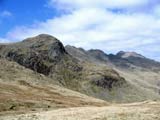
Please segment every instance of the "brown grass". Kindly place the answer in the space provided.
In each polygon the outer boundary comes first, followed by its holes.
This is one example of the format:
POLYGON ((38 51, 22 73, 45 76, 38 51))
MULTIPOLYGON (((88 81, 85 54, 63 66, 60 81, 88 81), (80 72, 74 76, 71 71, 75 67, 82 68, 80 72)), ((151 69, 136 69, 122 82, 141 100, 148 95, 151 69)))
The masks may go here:
POLYGON ((160 102, 156 102, 149 101, 140 103, 124 104, 118 104, 102 107, 95 107, 95 106, 71 108, 66 108, 55 110, 44 112, 33 113, 20 115, 14 115, 10 116, 0 117, 0 120, 12 120, 14 117, 14 120, 160 120, 160 110, 159 105, 160 107, 160 102))
POLYGON ((84 98, 80 96, 75 96, 69 93, 67 94, 69 95, 64 95, 53 89, 47 86, 43 86, 43 87, 32 85, 24 81, 20 81, 20 84, 22 85, 12 85, 4 83, 0 83, 0 114, 4 114, 4 113, 9 111, 14 112, 31 111, 48 110, 58 108, 80 107, 85 106, 103 106, 108 104, 106 103, 101 101, 91 100, 91 97, 89 100, 89 97, 84 98))

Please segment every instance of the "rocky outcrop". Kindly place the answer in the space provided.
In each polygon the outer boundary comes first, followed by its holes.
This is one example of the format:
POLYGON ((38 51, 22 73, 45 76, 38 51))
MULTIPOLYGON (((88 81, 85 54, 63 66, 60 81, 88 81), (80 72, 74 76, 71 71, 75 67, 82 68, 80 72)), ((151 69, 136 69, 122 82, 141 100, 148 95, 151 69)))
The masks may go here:
POLYGON ((115 73, 117 76, 107 75, 101 75, 98 79, 98 76, 96 79, 92 80, 92 83, 96 85, 105 89, 107 89, 111 91, 113 88, 117 87, 118 88, 124 85, 124 83, 126 83, 125 79, 124 78, 119 76, 119 74, 115 73))
POLYGON ((58 74, 61 74, 60 78, 61 77, 62 79, 63 73, 62 75, 61 72, 61 68, 62 66, 64 70, 69 69, 71 73, 72 72, 79 72, 83 69, 82 68, 78 63, 76 59, 75 59, 67 53, 63 45, 60 41, 50 35, 42 34, 35 37, 29 38, 24 40, 24 41, 7 45, 0 46, 1 49, 0 52, 1 57, 6 58, 9 60, 10 60, 14 61, 27 68, 29 68, 37 72, 48 76, 57 77, 59 78, 58 74))

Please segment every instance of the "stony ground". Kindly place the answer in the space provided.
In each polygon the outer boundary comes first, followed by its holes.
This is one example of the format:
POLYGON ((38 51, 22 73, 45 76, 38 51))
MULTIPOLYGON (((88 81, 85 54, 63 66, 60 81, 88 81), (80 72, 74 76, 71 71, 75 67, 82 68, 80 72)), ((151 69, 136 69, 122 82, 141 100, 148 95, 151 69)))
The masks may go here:
POLYGON ((0 120, 160 120, 160 104, 159 102, 155 102, 147 101, 145 102, 128 104, 114 105, 113 105, 102 107, 86 107, 68 108, 60 109, 51 111, 35 113, 25 114, 20 115, 2 116, 1 115, 0 120))

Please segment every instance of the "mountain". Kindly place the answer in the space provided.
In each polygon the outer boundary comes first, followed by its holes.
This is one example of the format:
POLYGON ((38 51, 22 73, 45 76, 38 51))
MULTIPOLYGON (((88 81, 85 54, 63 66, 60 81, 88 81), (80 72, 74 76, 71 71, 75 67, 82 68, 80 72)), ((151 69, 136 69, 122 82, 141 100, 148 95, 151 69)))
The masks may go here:
POLYGON ((97 49, 98 50, 94 50, 94 49, 86 51, 82 48, 77 48, 73 46, 68 45, 66 46, 65 47, 66 51, 76 58, 82 62, 83 61, 87 61, 92 62, 96 64, 96 63, 100 64, 98 63, 102 62, 104 63, 109 62, 109 59, 107 54, 102 51, 97 49))
MULTIPOLYGON (((76 81, 78 81, 76 79, 80 79, 78 77, 82 70, 82 66, 79 65, 76 59, 69 55, 64 48, 62 43, 54 37, 44 34, 42 34, 35 37, 29 38, 24 40, 24 41, 16 43, 5 45, 0 46, 0 54, 1 58, 4 58, 11 61, 14 61, 21 65, 34 71, 38 73, 40 73, 55 79, 62 84, 68 86, 69 82, 66 81, 69 79, 75 79, 72 85, 75 83, 77 85, 76 81)), ((73 87, 75 86, 71 86, 69 87, 73 87)))
MULTIPOLYGON (((52 36, 46 34, 42 34, 37 36, 26 39, 20 42, 0 45, 0 59, 3 59, 9 62, 14 62, 19 65, 34 72, 34 74, 42 75, 49 80, 46 85, 56 85, 76 91, 93 97, 105 100, 111 102, 130 102, 141 101, 151 99, 160 99, 159 92, 159 77, 160 79, 159 70, 159 63, 144 57, 138 54, 134 53, 129 53, 121 52, 116 55, 109 54, 109 55, 100 50, 96 50, 92 49, 87 51, 82 48, 77 48, 69 45, 64 47, 62 43, 56 38, 52 36), (145 64, 150 64, 153 69, 148 68, 145 64), (138 63, 144 61, 144 64, 138 63)), ((5 78, 3 78, 3 82, 7 80, 4 79, 13 78, 13 74, 7 74, 5 78)), ((37 82, 39 82, 39 84, 44 83, 45 79, 37 82)), ((31 79, 31 83, 35 83, 35 79, 31 79)))
POLYGON ((93 49, 86 51, 84 49, 80 48, 77 48, 69 45, 64 48, 71 54, 71 55, 76 57, 78 59, 82 61, 86 61, 85 60, 94 62, 95 63, 103 63, 105 64, 114 67, 112 66, 119 67, 129 69, 131 68, 132 69, 136 67, 143 69, 148 69, 152 71, 160 71, 160 62, 158 62, 154 60, 147 58, 142 55, 135 52, 127 52, 121 51, 116 54, 117 55, 111 54, 107 54, 102 51, 103 50, 93 49))
POLYGON ((121 51, 117 53, 117 57, 118 56, 122 58, 128 58, 132 57, 139 58, 146 58, 140 54, 139 54, 135 52, 127 52, 121 51))
POLYGON ((68 45, 64 47, 60 40, 52 36, 45 34, 40 34, 40 35, 26 39, 20 42, 7 44, 0 44, 0 115, 2 120, 8 120, 13 118, 18 119, 49 119, 48 117, 60 119, 57 113, 62 113, 64 118, 70 118, 71 114, 69 111, 72 109, 76 114, 72 116, 73 120, 78 114, 82 116, 82 119, 91 119, 84 117, 84 113, 88 113, 88 117, 104 119, 113 118, 113 114, 118 119, 124 118, 129 119, 134 114, 135 120, 140 118, 136 116, 142 115, 142 118, 152 118, 149 111, 154 111, 154 115, 158 116, 157 112, 159 103, 157 102, 151 102, 160 100, 160 63, 145 57, 144 56, 134 52, 127 52, 121 51, 116 54, 107 54, 101 50, 95 49, 87 50, 68 45), (97 117, 97 110, 102 115, 97 117), (134 102, 147 101, 148 102, 134 103, 129 102, 134 102), (49 112, 43 112, 48 110, 53 110, 49 112), (144 111, 140 110, 143 108, 144 111), (76 107, 78 108, 71 108, 76 107), (21 114, 23 115, 16 115, 21 114))
POLYGON ((147 58, 137 53, 133 52, 122 52, 122 51, 118 53, 117 53, 116 57, 117 56, 128 61, 130 63, 138 67, 149 69, 155 71, 160 71, 160 63, 153 60, 147 58))
MULTIPOLYGON (((114 69, 121 77, 125 78, 126 83, 130 85, 130 89, 123 87, 126 89, 122 92, 126 94, 123 96, 125 100, 142 101, 140 100, 151 99, 159 99, 160 95, 159 96, 160 87, 159 89, 160 79, 160 69, 159 62, 152 60, 134 52, 127 52, 121 51, 116 54, 117 55, 111 54, 107 54, 100 50, 94 49, 86 51, 72 46, 66 46, 66 50, 73 56, 76 56, 76 58, 84 62, 91 62, 97 65, 98 66, 102 66, 110 69, 114 69), (127 94, 131 94, 128 97, 127 94), (83 59, 84 57, 85 55, 85 59, 83 59), (76 52, 79 51, 81 52, 76 52)), ((120 100, 119 96, 117 99, 120 100)))
MULTIPOLYGON (((1 45, 0 48, 0 57, 7 60, 16 62, 20 65, 25 67, 52 79, 59 85, 63 86, 67 88, 81 92, 94 97, 105 99, 110 99, 109 96, 111 96, 111 91, 115 89, 120 88, 124 86, 128 87, 128 86, 124 78, 119 75, 115 70, 100 66, 98 66, 93 63, 85 62, 87 63, 81 63, 79 59, 67 52, 62 43, 54 37, 44 34, 42 34, 35 37, 29 38, 26 39, 21 42, 8 44, 6 45, 1 45), (110 92, 105 92, 108 91, 110 92), (102 95, 105 94, 107 95, 102 95)), ((116 93, 118 94, 116 96, 121 94, 116 93)), ((114 90, 117 91, 118 93, 118 90, 114 90)))
POLYGON ((11 60, 15 61, 21 65, 31 69, 39 73, 41 73, 45 75, 49 75, 53 73, 53 71, 57 71, 56 68, 57 66, 58 68, 61 64, 65 68, 69 67, 65 65, 63 65, 65 59, 65 62, 68 62, 71 71, 80 71, 81 68, 77 65, 76 60, 70 56, 69 55, 64 48, 62 43, 60 41, 53 37, 48 35, 43 34, 33 38, 29 38, 21 42, 11 44, 7 45, 2 45, 0 48, 0 56, 9 60, 11 60), (72 63, 73 67, 69 64, 70 60, 75 64, 75 67, 72 63))

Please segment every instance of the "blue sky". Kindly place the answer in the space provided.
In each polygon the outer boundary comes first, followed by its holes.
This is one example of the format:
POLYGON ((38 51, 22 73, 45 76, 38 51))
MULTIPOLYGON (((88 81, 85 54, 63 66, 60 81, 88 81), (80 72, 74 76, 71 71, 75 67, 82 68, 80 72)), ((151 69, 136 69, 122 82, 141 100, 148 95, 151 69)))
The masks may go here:
POLYGON ((51 18, 59 13, 56 12, 56 10, 52 10, 48 7, 46 6, 47 4, 46 0, 12 0, 0 0, 0 11, 1 13, 6 12, 10 13, 10 15, 2 15, 1 18, 0 31, 1 29, 0 35, 1 37, 5 36, 5 35, 8 31, 16 26, 26 26, 32 24, 33 24, 38 21, 45 21, 47 19, 51 18))
POLYGON ((34 36, 38 34, 45 33, 50 34, 56 37, 62 41, 65 45, 68 44, 87 49, 95 48, 96 49, 101 49, 108 53, 115 53, 121 50, 128 51, 135 51, 153 59, 160 60, 160 34, 159 36, 160 28, 160 0, 93 0, 31 0, 0 0, 0 42, 13 42, 23 40, 24 38, 34 36))

